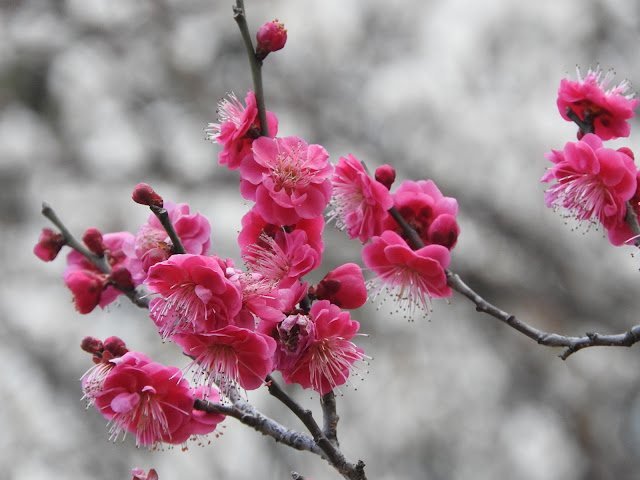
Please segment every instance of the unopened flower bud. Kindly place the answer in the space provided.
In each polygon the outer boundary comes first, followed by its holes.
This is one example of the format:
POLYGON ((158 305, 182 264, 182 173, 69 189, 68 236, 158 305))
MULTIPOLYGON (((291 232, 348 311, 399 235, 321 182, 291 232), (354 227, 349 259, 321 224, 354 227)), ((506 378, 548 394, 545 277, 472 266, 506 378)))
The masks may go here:
POLYGON ((104 349, 103 358, 107 360, 120 357, 127 353, 129 351, 126 346, 123 340, 116 336, 112 336, 105 339, 104 344, 104 349))
POLYGON ((66 285, 73 292, 73 300, 77 311, 82 314, 90 313, 99 304, 102 293, 105 287, 104 277, 82 270, 73 270, 64 275, 64 280, 66 285))
POLYGON ((91 336, 85 336, 81 342, 81 349, 84 351, 95 355, 97 353, 102 352, 104 347, 103 342, 96 338, 91 336))
POLYGON ((144 183, 139 183, 134 189, 133 193, 132 198, 135 202, 143 205, 160 207, 161 209, 163 206, 163 201, 162 197, 155 192, 150 186, 144 183))
POLYGON ((91 252, 98 256, 103 256, 106 250, 106 247, 103 240, 103 237, 100 231, 94 228, 88 228, 84 233, 82 238, 83 242, 91 252))
POLYGON ((54 260, 61 249, 66 243, 62 234, 55 232, 49 228, 44 228, 33 251, 36 256, 44 261, 50 261, 54 260))
POLYGON ((122 265, 115 265, 109 275, 109 280, 119 288, 123 290, 133 290, 135 287, 130 271, 122 265))
POLYGON ((261 26, 258 31, 256 36, 257 40, 256 55, 261 60, 265 58, 270 52, 274 52, 283 48, 285 45, 287 38, 287 31, 284 27, 284 24, 279 23, 277 19, 272 22, 268 22, 261 26))
POLYGON ((365 285, 361 267, 353 263, 347 263, 335 269, 327 274, 319 284, 309 289, 309 294, 316 299, 321 300, 328 300, 333 304, 341 308, 348 309, 353 309, 361 307, 367 301, 367 290, 365 285))
POLYGON ((387 165, 382 165, 376 169, 375 174, 375 179, 379 182, 383 184, 389 191, 393 183, 394 183, 396 176, 395 170, 391 166, 387 165))

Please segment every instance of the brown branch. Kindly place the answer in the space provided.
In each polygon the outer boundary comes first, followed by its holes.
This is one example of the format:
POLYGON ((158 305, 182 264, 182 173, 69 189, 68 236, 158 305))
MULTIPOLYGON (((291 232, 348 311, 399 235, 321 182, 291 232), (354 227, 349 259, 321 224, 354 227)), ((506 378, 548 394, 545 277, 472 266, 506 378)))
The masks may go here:
POLYGON ((273 378, 269 375, 266 379, 268 388, 270 394, 278 399, 290 409, 303 423, 313 437, 314 441, 322 450, 325 454, 327 460, 345 477, 354 480, 366 480, 364 469, 364 464, 361 460, 355 465, 347 461, 342 452, 338 449, 337 444, 331 442, 320 428, 315 420, 311 411, 303 408, 285 392, 273 378))
POLYGON ((337 413, 336 401, 334 392, 329 392, 321 397, 321 403, 323 414, 323 432, 330 442, 332 442, 337 448, 339 444, 337 437, 337 425, 339 421, 339 416, 337 413))

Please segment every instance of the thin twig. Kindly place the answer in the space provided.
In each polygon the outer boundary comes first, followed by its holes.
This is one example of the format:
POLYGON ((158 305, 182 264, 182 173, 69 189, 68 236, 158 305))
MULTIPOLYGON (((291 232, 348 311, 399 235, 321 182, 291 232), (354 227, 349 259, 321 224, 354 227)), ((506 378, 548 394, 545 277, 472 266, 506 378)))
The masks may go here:
POLYGON ((339 416, 337 413, 336 401, 334 392, 329 392, 321 397, 321 405, 323 413, 323 432, 328 439, 337 447, 339 446, 337 435, 337 425, 339 421, 339 416))
POLYGON ((258 117, 260 124, 261 135, 268 137, 270 136, 266 113, 263 84, 261 71, 262 63, 256 56, 246 17, 245 9, 243 0, 237 0, 236 4, 233 8, 234 13, 233 17, 239 27, 245 46, 249 61, 254 90, 258 112, 258 117))
POLYGON ((187 253, 172 223, 167 210, 163 207, 162 207, 152 205, 149 207, 153 213, 154 213, 162 225, 171 240, 172 244, 172 253, 177 254, 183 254, 187 253))

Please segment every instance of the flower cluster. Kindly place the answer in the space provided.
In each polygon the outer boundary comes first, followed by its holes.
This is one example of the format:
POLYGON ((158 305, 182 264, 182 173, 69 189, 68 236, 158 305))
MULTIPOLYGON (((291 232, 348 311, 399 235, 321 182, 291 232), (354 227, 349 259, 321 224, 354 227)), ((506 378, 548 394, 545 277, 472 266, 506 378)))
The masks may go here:
POLYGON ((629 85, 626 81, 615 87, 606 90, 614 75, 610 71, 601 79, 601 70, 590 71, 583 80, 578 69, 578 81, 562 80, 558 93, 558 109, 565 120, 574 120, 580 127, 577 142, 567 142, 563 150, 553 150, 544 156, 553 163, 540 181, 552 184, 544 195, 547 207, 567 209, 568 216, 574 217, 579 224, 584 223, 602 225, 607 232, 609 240, 615 246, 626 244, 635 237, 628 220, 627 213, 638 213, 638 173, 631 150, 625 147, 616 150, 604 146, 603 141, 629 136, 630 126, 627 120, 634 117, 634 110, 640 101, 631 95, 625 95, 629 85))

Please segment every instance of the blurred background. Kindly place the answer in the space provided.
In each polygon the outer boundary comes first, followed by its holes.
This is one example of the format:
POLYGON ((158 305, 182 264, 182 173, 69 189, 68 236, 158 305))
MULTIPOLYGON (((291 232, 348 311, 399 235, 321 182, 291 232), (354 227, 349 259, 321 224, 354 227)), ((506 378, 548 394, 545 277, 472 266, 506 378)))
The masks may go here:
MULTIPOLYGON (((241 217, 251 207, 239 197, 237 174, 217 165, 218 147, 204 140, 204 125, 216 119, 216 102, 233 90, 241 99, 251 86, 248 66, 229 0, 1 0, 0 5, 0 335, 0 471, 5 479, 129 479, 131 467, 157 468, 161 480, 255 478, 288 479, 293 469, 314 480, 339 477, 318 457, 282 446, 231 419, 209 445, 151 451, 135 448, 133 438, 111 443, 103 417, 94 409, 85 411, 78 378, 91 366, 91 357, 78 348, 82 336, 121 336, 131 349, 145 352, 156 360, 181 367, 188 364, 173 345, 162 343, 145 313, 126 302, 83 316, 76 313, 61 279, 65 258, 44 265, 31 252, 42 227, 51 225, 40 215, 41 201, 48 201, 78 237, 87 227, 135 233, 149 212, 129 199, 136 183, 149 182, 165 199, 188 203, 212 221, 214 253, 240 261, 236 239, 241 217)), ((640 263, 632 248, 612 248, 598 229, 585 230, 544 207, 541 177, 548 165, 542 154, 575 139, 576 127, 562 120, 554 102, 561 77, 575 78, 575 65, 617 69, 616 81, 639 79, 640 3, 621 0, 542 0, 535 2, 452 0, 361 0, 341 1, 245 0, 251 30, 277 17, 290 34, 285 49, 268 57, 263 68, 267 106, 280 118, 279 136, 297 135, 326 147, 333 162, 350 152, 373 168, 387 162, 397 169, 399 180, 432 178, 445 195, 458 198, 462 233, 450 267, 490 301, 542 330, 570 335, 593 331, 616 334, 638 323, 640 263)), ((374 360, 338 397, 340 443, 351 461, 364 460, 369 479, 636 479, 640 454, 640 349, 592 348, 561 361, 560 351, 541 346, 489 317, 475 312, 472 304, 456 293, 448 302, 436 301, 431 315, 411 321, 375 303, 352 313, 368 336, 357 341, 374 360)), ((328 226, 325 260, 317 279, 339 263, 359 258, 360 244, 328 226)), ((301 430, 302 425, 261 389, 249 393, 250 401, 283 424, 301 430)), ((294 387, 289 390, 307 407, 318 410, 318 395, 294 387)), ((631 137, 611 144, 638 149, 640 124, 633 120, 631 137)))

